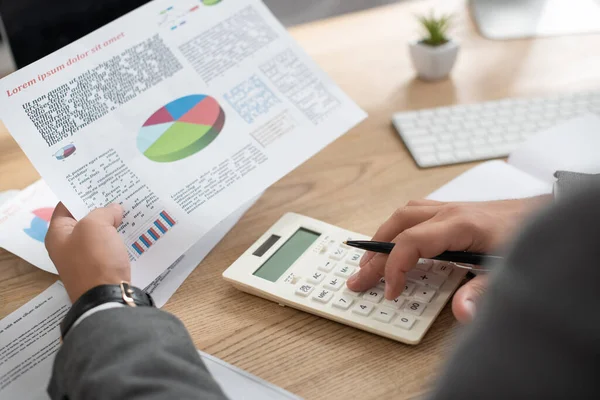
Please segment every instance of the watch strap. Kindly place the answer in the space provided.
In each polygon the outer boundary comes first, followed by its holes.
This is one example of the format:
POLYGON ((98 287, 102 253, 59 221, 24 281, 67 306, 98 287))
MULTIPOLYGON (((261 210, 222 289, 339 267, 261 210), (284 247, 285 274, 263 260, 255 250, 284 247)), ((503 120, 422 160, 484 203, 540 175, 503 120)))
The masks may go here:
POLYGON ((70 329, 79 318, 88 311, 100 305, 111 302, 117 302, 132 307, 142 306, 143 307, 154 307, 155 303, 150 295, 141 289, 131 286, 127 282, 123 282, 119 285, 99 285, 89 290, 78 299, 67 313, 60 325, 62 338, 64 339, 70 329))

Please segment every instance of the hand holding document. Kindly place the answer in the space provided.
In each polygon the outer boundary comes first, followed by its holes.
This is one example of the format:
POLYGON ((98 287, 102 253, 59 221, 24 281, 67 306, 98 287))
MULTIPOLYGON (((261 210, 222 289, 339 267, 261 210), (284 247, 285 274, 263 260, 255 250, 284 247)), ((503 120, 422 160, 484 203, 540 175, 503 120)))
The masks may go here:
POLYGON ((78 220, 93 209, 115 202, 122 204, 126 214, 119 230, 127 247, 132 264, 133 284, 143 287, 149 284, 202 237, 231 213, 362 120, 366 115, 310 60, 259 0, 225 1, 210 6, 196 0, 182 0, 173 7, 171 2, 156 0, 109 24, 97 31, 0 81, 0 117, 52 190, 78 220))

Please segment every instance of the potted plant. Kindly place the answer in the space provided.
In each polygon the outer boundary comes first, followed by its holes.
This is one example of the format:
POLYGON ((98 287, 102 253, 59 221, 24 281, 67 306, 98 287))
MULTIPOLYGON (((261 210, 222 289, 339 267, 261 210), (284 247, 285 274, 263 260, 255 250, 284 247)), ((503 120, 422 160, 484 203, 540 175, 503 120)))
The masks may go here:
POLYGON ((443 15, 438 18, 432 13, 428 16, 419 16, 418 20, 426 32, 426 36, 416 41, 410 43, 410 52, 413 64, 417 72, 419 78, 430 81, 442 79, 448 76, 456 60, 459 48, 458 43, 454 40, 448 38, 447 33, 451 25, 452 15, 443 15))

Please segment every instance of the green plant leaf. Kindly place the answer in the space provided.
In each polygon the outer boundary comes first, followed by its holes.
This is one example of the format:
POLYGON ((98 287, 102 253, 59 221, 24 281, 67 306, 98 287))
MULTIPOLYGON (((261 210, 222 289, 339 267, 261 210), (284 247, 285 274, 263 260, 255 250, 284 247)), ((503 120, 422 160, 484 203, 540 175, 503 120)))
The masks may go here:
POLYGON ((424 37, 421 42, 431 46, 439 46, 448 42, 447 33, 451 26, 453 16, 449 14, 444 14, 437 18, 432 10, 428 16, 421 15, 416 17, 424 29, 427 36, 424 37))

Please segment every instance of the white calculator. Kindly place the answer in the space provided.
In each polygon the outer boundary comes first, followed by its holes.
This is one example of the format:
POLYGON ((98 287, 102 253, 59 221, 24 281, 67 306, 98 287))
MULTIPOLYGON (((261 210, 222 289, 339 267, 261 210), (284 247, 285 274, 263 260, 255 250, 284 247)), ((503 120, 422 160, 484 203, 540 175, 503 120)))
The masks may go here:
POLYGON ((293 213, 287 213, 223 273, 223 277, 241 290, 279 303, 392 339, 409 344, 418 344, 448 300, 464 278, 466 271, 443 262, 422 259, 407 275, 407 282, 402 295, 391 301, 384 299, 384 279, 375 287, 363 293, 352 292, 346 286, 346 280, 358 270, 359 262, 364 252, 344 245, 344 240, 369 240, 367 236, 348 231, 321 221, 293 213))

